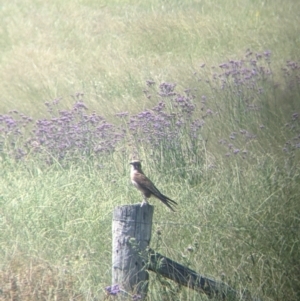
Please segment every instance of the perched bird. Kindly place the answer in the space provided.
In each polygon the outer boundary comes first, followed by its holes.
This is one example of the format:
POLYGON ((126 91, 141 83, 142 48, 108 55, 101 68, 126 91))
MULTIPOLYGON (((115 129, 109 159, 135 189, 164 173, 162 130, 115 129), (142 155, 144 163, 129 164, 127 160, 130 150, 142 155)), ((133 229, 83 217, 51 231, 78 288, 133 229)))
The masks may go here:
POLYGON ((168 207, 173 211, 175 211, 170 204, 171 203, 175 205, 177 205, 177 203, 161 193, 155 186, 150 179, 146 177, 141 168, 141 162, 137 160, 130 162, 131 168, 131 181, 136 188, 141 191, 144 197, 144 199, 141 205, 142 206, 146 203, 148 203, 147 199, 151 197, 151 194, 160 200, 168 207))

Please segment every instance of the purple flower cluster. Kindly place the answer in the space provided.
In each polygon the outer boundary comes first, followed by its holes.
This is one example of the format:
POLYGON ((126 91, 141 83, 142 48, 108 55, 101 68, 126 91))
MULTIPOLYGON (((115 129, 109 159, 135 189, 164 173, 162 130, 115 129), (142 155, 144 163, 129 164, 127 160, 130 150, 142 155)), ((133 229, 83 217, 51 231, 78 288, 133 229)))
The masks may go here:
POLYGON ((132 295, 125 291, 120 288, 118 284, 113 284, 115 285, 107 286, 105 289, 106 294, 109 296, 117 296, 117 295, 122 293, 127 296, 130 296, 133 301, 136 301, 142 299, 141 295, 137 294, 132 295))
POLYGON ((287 153, 290 153, 295 151, 296 150, 300 150, 300 120, 299 113, 295 112, 296 113, 293 113, 291 117, 290 122, 286 123, 285 127, 287 128, 292 135, 291 134, 291 139, 287 140, 283 148, 283 151, 287 153))
POLYGON ((246 159, 245 158, 248 153, 246 146, 249 142, 251 140, 256 138, 256 135, 252 134, 246 130, 245 129, 241 129, 237 132, 233 132, 229 135, 228 139, 221 139, 220 138, 219 143, 227 148, 227 151, 225 155, 227 157, 231 156, 232 154, 236 155, 238 154, 242 154, 242 158, 246 159), (235 145, 240 145, 240 148, 235 145))
POLYGON ((57 99, 50 103, 45 103, 52 117, 38 120, 34 123, 32 118, 14 112, 18 117, 17 119, 10 115, 0 115, 0 130, 4 133, 3 138, 0 142, 2 145, 1 149, 4 153, 9 148, 9 154, 14 156, 16 159, 20 159, 30 153, 40 154, 43 155, 47 163, 52 163, 53 159, 60 160, 71 157, 74 158, 88 157, 94 154, 106 154, 114 151, 116 144, 123 138, 123 134, 118 131, 117 127, 109 123, 102 117, 96 113, 86 114, 87 108, 83 102, 77 101, 71 110, 60 110, 55 117, 55 108, 58 104, 57 99))
POLYGON ((14 157, 18 159, 22 158, 26 153, 23 146, 23 142, 25 133, 25 129, 29 127, 33 124, 33 119, 15 110, 10 112, 8 114, 0 115, 0 134, 1 132, 0 141, 0 151, 2 154, 14 157))
POLYGON ((261 94, 264 93, 264 87, 267 81, 272 81, 272 71, 270 65, 271 52, 266 50, 263 54, 259 53, 254 54, 251 50, 247 50, 244 59, 238 60, 230 60, 219 65, 221 72, 215 71, 213 74, 211 83, 215 84, 215 88, 218 88, 224 91, 224 93, 229 93, 230 97, 234 95, 237 100, 244 101, 246 106, 250 109, 252 109, 251 102, 261 94))
POLYGON ((114 296, 121 292, 121 291, 118 284, 114 284, 116 285, 107 286, 105 289, 105 290, 108 295, 112 295, 114 296))
MULTIPOLYGON (((157 105, 132 116, 129 112, 119 112, 114 115, 127 125, 122 128, 115 124, 107 122, 104 118, 95 112, 89 113, 87 107, 83 101, 83 94, 78 92, 75 96, 75 105, 69 110, 59 110, 61 100, 57 99, 45 104, 50 117, 35 120, 16 111, 0 116, 0 153, 5 156, 13 157, 19 160, 29 155, 39 156, 49 164, 56 160, 89 158, 96 155, 101 156, 114 152, 120 143, 124 143, 128 136, 134 139, 136 145, 144 146, 153 153, 167 150, 182 155, 179 159, 188 157, 191 153, 201 157, 201 147, 203 147, 204 136, 208 136, 217 122, 232 124, 235 129, 219 142, 227 149, 226 157, 232 154, 246 156, 248 152, 246 146, 250 140, 256 138, 256 130, 263 130, 265 126, 263 119, 255 119, 251 128, 252 119, 246 118, 250 113, 258 115, 262 109, 266 90, 276 88, 271 68, 271 52, 254 53, 247 49, 245 57, 240 60, 230 60, 221 64, 217 67, 213 67, 213 74, 207 74, 207 67, 203 63, 200 67, 201 74, 206 74, 205 80, 198 79, 201 83, 197 89, 187 89, 182 93, 176 92, 176 83, 164 82, 159 85, 156 92, 154 80, 148 80, 146 84, 149 90, 144 91, 147 98, 157 97, 157 105), (253 124, 258 128, 253 130, 253 124)), ((293 91, 292 97, 299 93, 300 81, 300 65, 293 61, 288 61, 282 70, 286 84, 293 91)), ((285 144, 284 151, 289 152, 300 148, 300 137, 298 113, 294 113, 287 127, 295 135, 285 144)), ((194 74, 199 77, 198 73, 194 74)))
MULTIPOLYGON (((47 110, 52 117, 34 120, 16 112, 10 115, 0 115, 0 129, 4 134, 0 140, 2 153, 7 151, 17 159, 21 159, 28 154, 38 154, 43 156, 49 164, 56 160, 63 160, 67 158, 76 158, 89 157, 96 154, 102 155, 114 152, 118 143, 124 141, 126 131, 113 124, 109 123, 101 116, 95 113, 87 114, 88 109, 82 101, 77 101, 71 110, 58 110, 59 100, 55 99, 52 103, 46 102, 47 110)), ((161 99, 157 105, 151 109, 143 111, 135 115, 130 115, 126 112, 117 113, 116 116, 128 122, 128 133, 140 143, 147 143, 147 146, 153 149, 160 145, 168 149, 180 148, 184 137, 197 138, 204 123, 202 119, 192 118, 195 111, 195 107, 192 96, 174 93, 175 84, 164 84, 164 89, 172 92, 167 99, 161 99)))
POLYGON ((200 131, 204 124, 204 120, 194 116, 196 106, 193 102, 193 96, 179 94, 174 91, 176 84, 164 83, 159 86, 160 91, 157 93, 162 97, 156 106, 152 108, 131 116, 129 120, 129 130, 131 135, 140 143, 145 143, 154 149, 162 145, 167 149, 173 149, 175 148, 182 149, 183 141, 199 138, 200 131), (162 90, 164 91, 162 96, 162 90))
POLYGON ((159 95, 163 97, 169 96, 173 96, 177 94, 174 91, 174 90, 176 86, 176 84, 172 83, 167 83, 163 82, 165 83, 161 83, 159 87, 160 90, 159 95))
MULTIPOLYGON (((239 134, 228 133, 228 138, 224 138, 220 139, 220 143, 228 148, 226 156, 241 154, 244 159, 248 151, 246 148, 249 140, 256 138, 256 134, 251 134, 265 129, 265 122, 272 126, 270 121, 272 114, 278 115, 277 111, 285 111, 285 116, 288 111, 283 107, 287 105, 299 109, 300 85, 300 64, 294 61, 289 60, 282 69, 283 73, 278 72, 273 74, 271 58, 271 51, 265 51, 261 53, 254 53, 248 49, 243 59, 237 60, 229 60, 217 66, 219 67, 212 67, 213 73, 210 74, 204 64, 200 66, 199 72, 195 72, 202 91, 208 91, 208 96, 202 95, 201 99, 203 104, 202 109, 207 115, 211 112, 217 115, 221 118, 225 117, 224 121, 227 125, 231 124, 232 128, 239 134), (202 80, 203 74, 206 74, 205 81, 202 80), (276 107, 276 103, 282 105, 282 107, 276 107), (207 107, 207 105, 213 106, 213 110, 207 107), (284 100, 280 97, 283 96, 284 100)), ((299 147, 298 136, 296 132, 296 121, 292 120, 286 128, 286 134, 287 138, 293 130, 295 134, 292 140, 287 141, 284 150, 288 153, 291 149, 295 150, 299 147)), ((268 129, 273 130, 269 125, 268 129)))

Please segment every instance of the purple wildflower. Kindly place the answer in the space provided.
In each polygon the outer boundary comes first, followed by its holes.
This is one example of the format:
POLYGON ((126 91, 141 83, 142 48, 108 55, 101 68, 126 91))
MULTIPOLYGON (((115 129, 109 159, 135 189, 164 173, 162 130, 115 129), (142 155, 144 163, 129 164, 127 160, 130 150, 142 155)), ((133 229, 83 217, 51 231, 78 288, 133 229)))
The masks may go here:
POLYGON ((116 295, 121 292, 121 291, 118 284, 114 284, 116 285, 107 286, 105 289, 106 293, 109 295, 116 295))
POLYGON ((155 82, 152 80, 147 80, 146 82, 147 86, 150 86, 155 85, 155 82))

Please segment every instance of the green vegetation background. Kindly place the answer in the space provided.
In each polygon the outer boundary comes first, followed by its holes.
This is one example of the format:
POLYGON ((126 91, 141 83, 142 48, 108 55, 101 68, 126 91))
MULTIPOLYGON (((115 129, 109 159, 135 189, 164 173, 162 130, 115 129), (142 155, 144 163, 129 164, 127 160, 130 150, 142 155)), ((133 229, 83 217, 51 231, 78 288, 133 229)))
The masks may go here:
MULTIPOLYGON (((258 139, 246 145, 250 154, 245 161, 241 156, 227 156, 218 141, 239 130, 235 119, 241 112, 232 113, 233 105, 227 107, 217 121, 207 122, 209 130, 204 138, 209 140, 200 153, 174 165, 174 153, 163 148, 160 155, 150 156, 146 145, 139 146, 139 155, 143 160, 145 171, 161 190, 179 203, 178 213, 174 214, 165 209, 157 200, 151 200, 155 207, 152 244, 159 252, 204 274, 226 282, 238 290, 246 289, 265 300, 300 300, 299 225, 300 216, 299 193, 299 149, 286 154, 282 151, 286 142, 299 132, 298 122, 294 131, 285 126, 300 109, 299 90, 290 92, 278 74, 286 60, 299 60, 300 38, 300 1, 284 1, 237 0, 161 1, 102 1, 90 0, 62 1, 14 0, 0 3, 0 113, 5 114, 14 109, 36 118, 42 118, 48 114, 43 103, 62 96, 61 106, 69 109, 75 101, 71 96, 78 92, 84 92, 84 101, 90 109, 114 122, 115 114, 124 111, 134 114, 154 106, 157 99, 144 97, 145 81, 150 79, 156 82, 176 82, 179 90, 198 87, 194 74, 204 62, 206 66, 217 66, 225 61, 243 57, 247 49, 258 51, 271 50, 274 75, 281 86, 280 91, 267 90, 262 114, 245 118, 242 125, 256 134, 258 139), (265 131, 258 131, 261 125, 265 125, 265 131)), ((130 142, 107 156, 81 162, 77 160, 66 168, 58 163, 45 167, 37 158, 31 157, 20 163, 2 156, 0 186, 0 300, 105 300, 104 288, 111 283, 111 225, 113 208, 118 205, 139 202, 141 197, 130 185, 128 163, 133 153, 130 142)), ((205 296, 179 287, 175 284, 152 275, 148 300, 206 300, 205 296)), ((207 67, 207 77, 214 72, 207 67)))

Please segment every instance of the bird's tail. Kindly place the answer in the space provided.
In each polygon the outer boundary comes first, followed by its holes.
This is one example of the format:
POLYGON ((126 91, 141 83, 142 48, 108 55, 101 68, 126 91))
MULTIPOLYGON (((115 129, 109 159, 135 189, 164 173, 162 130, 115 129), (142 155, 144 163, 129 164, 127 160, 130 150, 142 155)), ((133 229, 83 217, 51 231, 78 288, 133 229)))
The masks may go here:
POLYGON ((176 202, 173 200, 164 195, 160 195, 163 197, 161 199, 166 206, 170 208, 174 213, 175 211, 173 207, 172 207, 170 203, 172 203, 174 205, 178 205, 177 202, 176 202))

